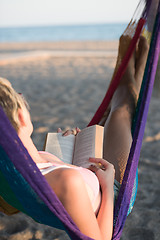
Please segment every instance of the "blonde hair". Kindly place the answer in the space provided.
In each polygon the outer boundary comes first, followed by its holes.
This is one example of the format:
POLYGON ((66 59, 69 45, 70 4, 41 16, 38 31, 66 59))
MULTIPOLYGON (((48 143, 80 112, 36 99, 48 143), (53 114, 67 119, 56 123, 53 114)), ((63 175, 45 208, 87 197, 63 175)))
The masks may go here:
POLYGON ((19 128, 18 110, 19 108, 24 109, 22 108, 26 108, 25 103, 22 97, 13 89, 11 84, 7 79, 1 78, 0 79, 0 105, 3 109, 11 123, 17 132, 18 132, 19 128))

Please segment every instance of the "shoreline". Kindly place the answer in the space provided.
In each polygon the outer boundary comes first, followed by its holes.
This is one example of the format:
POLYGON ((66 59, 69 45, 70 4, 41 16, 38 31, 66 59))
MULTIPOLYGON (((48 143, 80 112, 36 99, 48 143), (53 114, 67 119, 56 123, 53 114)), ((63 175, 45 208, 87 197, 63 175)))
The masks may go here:
POLYGON ((0 43, 0 65, 6 65, 10 63, 14 63, 20 61, 34 61, 40 59, 46 59, 52 57, 56 58, 67 57, 84 57, 88 58, 93 57, 97 58, 101 57, 110 58, 116 58, 117 54, 118 45, 118 41, 106 41, 102 42, 98 41, 87 41, 81 42, 77 41, 77 42, 35 42, 29 43, 31 42, 25 43, 0 43))
POLYGON ((75 51, 69 51, 71 50, 63 51, 58 51, 60 50, 52 51, 41 51, 37 50, 39 51, 29 51, 25 52, 4 54, 0 54, 0 65, 4 65, 6 64, 13 63, 16 61, 33 61, 37 59, 46 59, 51 57, 58 58, 75 57, 75 58, 79 57, 90 58, 92 57, 97 58, 101 57, 110 58, 115 58, 117 55, 117 51, 94 51, 87 50, 85 51, 79 51, 81 50, 75 51))
POLYGON ((0 53, 4 51, 23 50, 25 49, 25 51, 32 50, 37 50, 41 49, 46 50, 52 50, 56 49, 67 50, 87 50, 85 49, 92 50, 102 50, 113 49, 118 48, 118 40, 109 41, 111 40, 107 41, 65 41, 45 42, 12 42, 4 43, 0 42, 0 53))

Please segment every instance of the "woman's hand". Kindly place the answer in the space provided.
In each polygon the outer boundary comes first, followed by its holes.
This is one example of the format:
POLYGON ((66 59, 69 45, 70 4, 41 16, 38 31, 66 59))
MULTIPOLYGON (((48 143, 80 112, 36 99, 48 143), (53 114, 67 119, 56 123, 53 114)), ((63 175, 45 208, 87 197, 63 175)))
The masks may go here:
MULTIPOLYGON (((63 136, 67 136, 71 134, 75 135, 75 136, 81 131, 77 126, 75 129, 67 130, 61 135, 63 136)), ((62 132, 61 128, 58 128, 57 131, 57 133, 62 133, 62 132)))
POLYGON ((102 239, 112 239, 113 225, 113 220, 114 200, 114 186, 113 188, 115 173, 114 166, 107 161, 103 159, 97 158, 90 158, 89 161, 95 165, 91 165, 90 169, 94 172, 98 178, 101 188, 102 192, 102 196, 100 208, 97 216, 97 220, 102 236, 101 240, 102 239))
POLYGON ((101 186, 102 192, 106 192, 111 191, 111 192, 113 191, 113 187, 115 175, 115 170, 113 165, 107 161, 103 159, 97 158, 90 158, 89 161, 95 164, 93 165, 91 165, 89 169, 95 173, 98 178, 99 182, 101 186))

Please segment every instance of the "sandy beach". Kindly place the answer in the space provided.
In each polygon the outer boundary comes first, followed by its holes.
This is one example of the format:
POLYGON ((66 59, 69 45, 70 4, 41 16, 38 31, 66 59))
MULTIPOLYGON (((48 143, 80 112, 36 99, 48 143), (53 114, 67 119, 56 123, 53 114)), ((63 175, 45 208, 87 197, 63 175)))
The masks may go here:
MULTIPOLYGON (((83 128, 87 125, 100 103, 104 96, 113 72, 116 60, 118 45, 118 41, 113 42, 83 42, 27 43, 0 43, 0 76, 9 79, 16 90, 24 95, 28 101, 31 109, 31 114, 34 127, 33 140, 38 149, 42 151, 46 133, 56 131, 59 126, 64 130, 68 128, 78 127, 83 128)), ((160 101, 155 91, 152 97, 139 164, 139 186, 136 201, 132 213, 128 216, 121 239, 124 240, 160 240, 160 190, 159 186, 160 172, 160 101)), ((53 239, 66 240, 70 238, 64 232, 53 228, 36 223, 29 217, 21 213, 10 217, 0 213, 0 240, 49 240, 53 239)))

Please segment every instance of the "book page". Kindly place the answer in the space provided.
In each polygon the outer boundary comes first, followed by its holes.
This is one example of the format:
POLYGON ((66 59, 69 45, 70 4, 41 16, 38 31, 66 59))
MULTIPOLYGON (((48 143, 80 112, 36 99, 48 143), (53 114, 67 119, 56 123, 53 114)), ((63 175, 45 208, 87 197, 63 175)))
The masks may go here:
POLYGON ((87 160, 91 157, 102 157, 103 139, 103 127, 95 125, 84 129, 79 133, 78 134, 76 138, 74 155, 73 158, 73 164, 79 166, 85 167, 86 168, 90 166, 92 164, 87 160), (99 148, 101 148, 100 151, 98 151, 100 155, 95 156, 96 150, 96 144, 95 144, 97 141, 96 136, 96 130, 97 132, 99 131, 102 133, 97 135, 97 136, 101 138, 102 139, 99 139, 101 144, 98 145, 99 148))
POLYGON ((75 137, 74 135, 64 136, 62 136, 62 133, 48 133, 46 143, 45 151, 51 153, 56 156, 65 163, 70 164, 72 164, 73 153, 74 149, 75 137))

